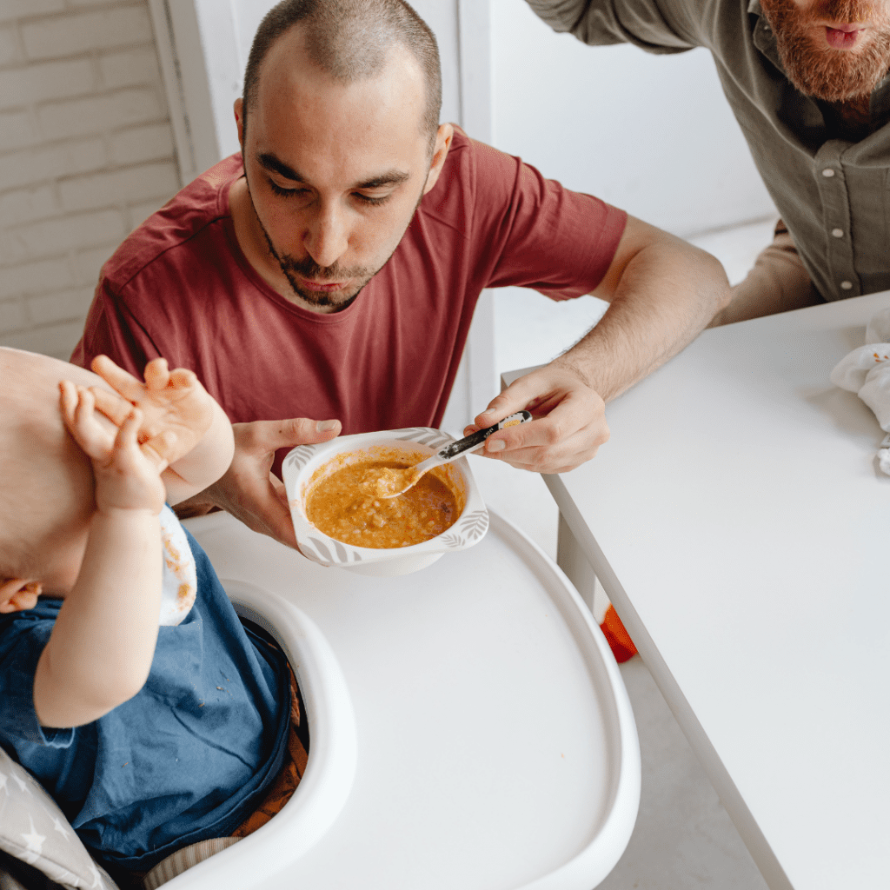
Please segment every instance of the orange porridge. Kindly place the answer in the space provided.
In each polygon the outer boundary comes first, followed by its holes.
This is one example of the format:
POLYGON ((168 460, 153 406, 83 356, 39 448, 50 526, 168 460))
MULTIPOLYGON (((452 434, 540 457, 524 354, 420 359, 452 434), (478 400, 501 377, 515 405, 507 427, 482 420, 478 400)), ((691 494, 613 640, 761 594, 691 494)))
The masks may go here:
POLYGON ((381 471, 406 469, 413 465, 410 460, 368 460, 344 466, 311 485, 306 500, 306 516, 312 524, 329 537, 357 546, 380 549, 398 548, 420 543, 437 536, 452 525, 460 513, 458 498, 443 476, 432 470, 422 475, 419 481, 406 492, 391 498, 379 497, 376 492, 381 471))

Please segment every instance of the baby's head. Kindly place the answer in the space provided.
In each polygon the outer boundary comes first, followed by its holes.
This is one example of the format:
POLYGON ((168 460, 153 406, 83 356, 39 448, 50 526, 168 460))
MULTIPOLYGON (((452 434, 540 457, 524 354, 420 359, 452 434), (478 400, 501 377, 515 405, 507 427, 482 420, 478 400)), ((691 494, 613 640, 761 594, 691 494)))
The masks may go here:
POLYGON ((66 379, 87 386, 107 386, 96 374, 55 359, 14 349, 0 348, 0 613, 33 606, 37 592, 65 595, 76 580, 85 549, 90 519, 95 511, 94 482, 90 461, 64 427, 59 405, 59 382, 66 379))

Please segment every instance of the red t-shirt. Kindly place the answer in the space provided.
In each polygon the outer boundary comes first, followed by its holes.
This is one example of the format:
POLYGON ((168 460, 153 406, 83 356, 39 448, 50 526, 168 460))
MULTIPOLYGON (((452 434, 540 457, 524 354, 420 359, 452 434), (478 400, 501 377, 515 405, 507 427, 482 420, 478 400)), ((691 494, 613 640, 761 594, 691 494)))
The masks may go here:
POLYGON ((240 154, 227 158, 196 179, 130 235, 103 267, 84 333, 71 359, 82 367, 103 352, 138 376, 148 360, 163 355, 173 367, 191 368, 234 422, 297 417, 341 420, 344 433, 440 424, 463 350, 477 299, 484 288, 516 285, 534 288, 558 300, 588 293, 604 278, 625 226, 626 214, 591 196, 569 191, 519 160, 472 140, 457 128, 440 180, 422 201, 396 252, 350 306, 334 314, 318 314, 293 305, 268 286, 248 263, 237 242, 228 203, 229 185, 244 173, 240 154))

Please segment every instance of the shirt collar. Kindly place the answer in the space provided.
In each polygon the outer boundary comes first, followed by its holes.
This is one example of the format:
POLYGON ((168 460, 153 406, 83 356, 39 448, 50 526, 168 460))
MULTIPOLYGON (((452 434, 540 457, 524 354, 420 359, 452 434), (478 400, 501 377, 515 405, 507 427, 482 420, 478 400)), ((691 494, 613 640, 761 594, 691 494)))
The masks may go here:
POLYGON ((748 7, 748 13, 757 17, 753 31, 753 40, 755 47, 775 65, 777 69, 784 74, 785 70, 779 58, 776 37, 764 14, 759 0, 750 0, 748 7))

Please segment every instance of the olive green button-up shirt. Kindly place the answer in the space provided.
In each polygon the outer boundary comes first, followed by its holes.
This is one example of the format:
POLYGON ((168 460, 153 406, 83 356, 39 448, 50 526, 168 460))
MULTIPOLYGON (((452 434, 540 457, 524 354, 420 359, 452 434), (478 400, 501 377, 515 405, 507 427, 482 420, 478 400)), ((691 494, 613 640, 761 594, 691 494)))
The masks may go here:
POLYGON ((652 53, 673 53, 703 46, 711 51, 723 89, 747 141, 757 167, 815 285, 825 300, 837 300, 890 288, 890 76, 883 79, 871 97, 871 120, 884 124, 857 142, 835 138, 819 102, 800 93, 788 80, 778 56, 775 37, 756 0, 526 0, 536 13, 557 31, 566 31, 588 44, 632 43, 652 53))

